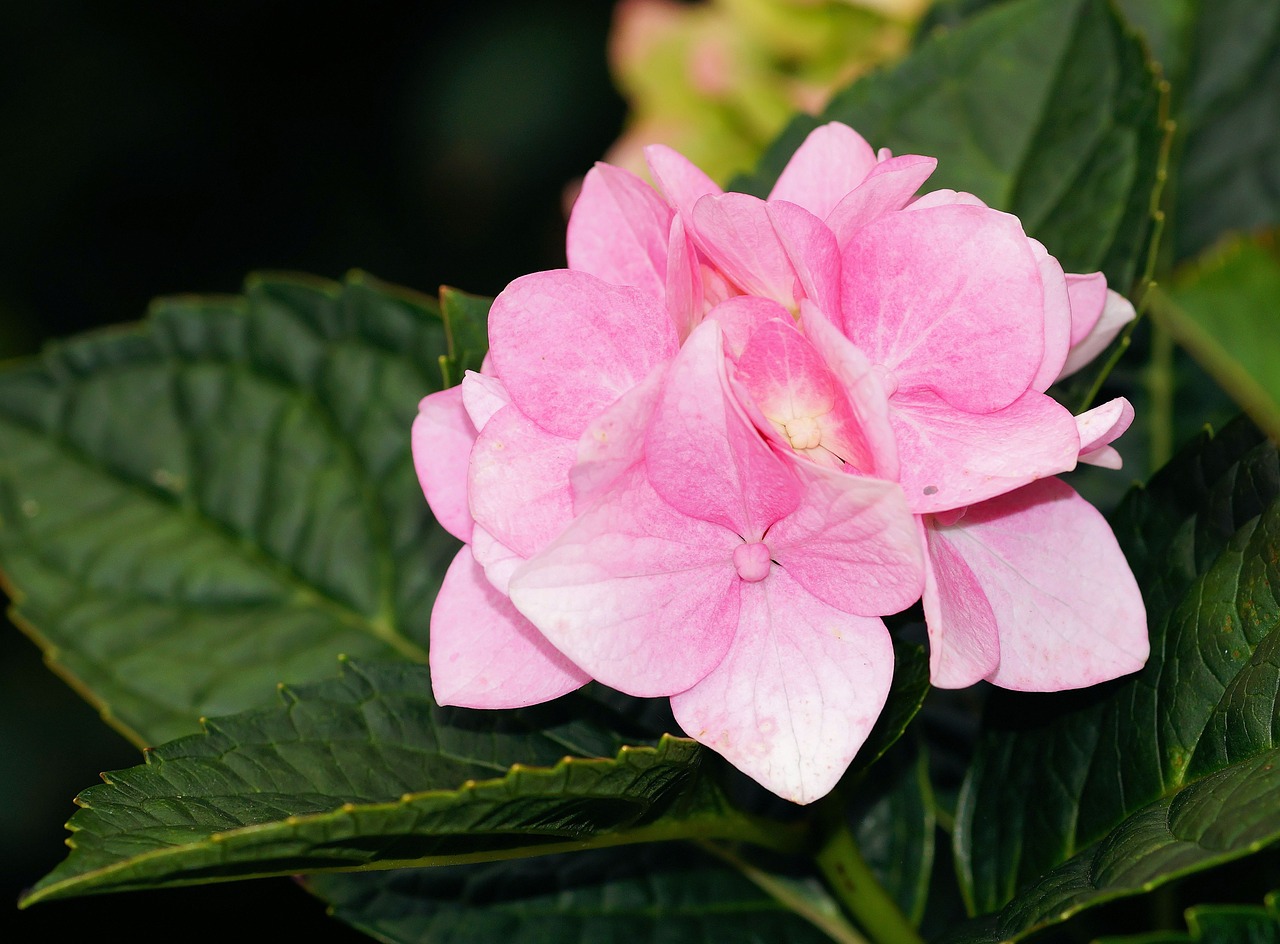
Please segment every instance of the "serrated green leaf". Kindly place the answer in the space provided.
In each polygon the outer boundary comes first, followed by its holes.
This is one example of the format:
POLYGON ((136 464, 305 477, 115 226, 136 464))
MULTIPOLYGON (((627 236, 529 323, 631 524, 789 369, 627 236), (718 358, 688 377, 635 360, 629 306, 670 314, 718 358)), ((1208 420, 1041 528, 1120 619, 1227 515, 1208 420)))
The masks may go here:
POLYGON ((444 388, 459 384, 467 370, 479 371, 488 349, 487 320, 493 299, 466 293, 445 285, 440 291, 440 306, 447 337, 448 351, 441 359, 444 388))
POLYGON ((1231 237, 1179 272, 1167 288, 1153 293, 1152 310, 1159 322, 1252 417, 1256 423, 1274 437, 1280 437, 1280 343, 1274 328, 1280 316, 1280 254, 1272 236, 1251 238, 1231 237))
POLYGON ((521 713, 439 708, 431 699, 427 668, 406 663, 346 664, 341 678, 284 691, 286 704, 209 722, 205 733, 189 736, 149 752, 145 765, 113 773, 78 797, 68 858, 26 894, 23 904, 69 896, 323 870, 381 869, 487 860, 630 841, 713 837, 770 841, 749 819, 728 809, 716 789, 697 775, 703 749, 686 738, 664 737, 654 746, 626 745, 581 719, 590 711, 574 697, 521 713))
POLYGON ((1208 904, 1187 908, 1185 914, 1188 927, 1187 932, 1163 932, 1135 935, 1105 936, 1097 939, 1095 944, 1280 944, 1280 911, 1276 907, 1276 897, 1273 893, 1263 906, 1208 904))
POLYGON ((834 96, 820 116, 798 118, 764 156, 756 173, 740 183, 751 192, 765 194, 806 133, 818 123, 835 119, 851 125, 876 147, 937 157, 940 163, 926 189, 949 188, 973 192, 991 205, 1018 214, 1028 233, 1042 241, 1070 272, 1105 271, 1112 287, 1128 292, 1145 263, 1161 152, 1168 134, 1161 114, 1163 83, 1148 66, 1142 46, 1104 0, 1015 0, 978 14, 956 28, 932 32, 895 66, 868 75, 834 96))
POLYGON ((408 433, 420 397, 439 386, 438 359, 446 344, 436 303, 355 272, 342 285, 299 276, 253 275, 242 298, 174 297, 156 301, 145 323, 58 342, 42 355, 0 369, 0 561, 17 620, 45 650, 47 660, 137 745, 155 744, 194 730, 201 715, 224 714, 264 702, 276 683, 328 676, 337 656, 423 659, 429 611, 444 568, 458 543, 433 524, 412 469, 408 433))
POLYGON ((684 944, 811 944, 851 938, 829 937, 734 871, 682 846, 674 848, 645 848, 621 852, 608 850, 480 866, 401 871, 384 875, 360 874, 312 876, 306 884, 329 903, 335 917, 389 944, 491 944, 496 941, 517 944, 579 941, 594 944, 684 944))
POLYGON ((962 793, 957 819, 957 853, 973 912, 1001 909, 1000 933, 1012 940, 1091 904, 1148 889, 1176 876, 1237 857, 1280 837, 1280 808, 1249 793, 1252 784, 1271 781, 1270 763, 1278 747, 1249 711, 1275 717, 1275 702, 1251 695, 1245 721, 1239 708, 1244 684, 1277 684, 1273 655, 1280 615, 1273 589, 1280 576, 1280 465, 1275 446, 1243 419, 1218 436, 1197 442, 1123 503, 1112 521, 1147 602, 1153 654, 1142 672, 1102 687, 1055 695, 996 694, 989 700, 985 732, 962 793), (1179 824, 1180 833, 1159 818, 1166 815, 1179 824))

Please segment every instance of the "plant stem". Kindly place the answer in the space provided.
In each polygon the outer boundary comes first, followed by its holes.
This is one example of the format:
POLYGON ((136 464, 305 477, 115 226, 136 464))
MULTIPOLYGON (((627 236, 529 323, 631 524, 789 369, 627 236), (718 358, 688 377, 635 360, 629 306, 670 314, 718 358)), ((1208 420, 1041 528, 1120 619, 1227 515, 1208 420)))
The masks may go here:
POLYGON ((1174 342, 1171 334, 1161 318, 1151 319, 1151 359, 1147 368, 1146 382, 1150 405, 1150 420, 1148 425, 1150 432, 1150 467, 1152 471, 1162 468, 1173 453, 1174 342))
POLYGON ((869 936, 879 944, 923 944, 922 939, 898 905, 879 882, 863 857, 845 819, 842 806, 832 794, 826 802, 826 836, 815 857, 815 862, 835 895, 869 936))

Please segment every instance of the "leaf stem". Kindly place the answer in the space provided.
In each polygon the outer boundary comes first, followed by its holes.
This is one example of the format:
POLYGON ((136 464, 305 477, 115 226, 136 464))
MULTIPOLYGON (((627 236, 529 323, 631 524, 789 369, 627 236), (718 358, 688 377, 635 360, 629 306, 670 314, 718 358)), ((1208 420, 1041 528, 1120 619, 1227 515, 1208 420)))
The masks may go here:
POLYGON ((847 824, 842 804, 834 793, 824 800, 820 816, 825 822, 825 837, 815 857, 815 862, 835 895, 869 936, 879 944, 923 944, 922 938, 894 900, 879 882, 863 857, 847 824))

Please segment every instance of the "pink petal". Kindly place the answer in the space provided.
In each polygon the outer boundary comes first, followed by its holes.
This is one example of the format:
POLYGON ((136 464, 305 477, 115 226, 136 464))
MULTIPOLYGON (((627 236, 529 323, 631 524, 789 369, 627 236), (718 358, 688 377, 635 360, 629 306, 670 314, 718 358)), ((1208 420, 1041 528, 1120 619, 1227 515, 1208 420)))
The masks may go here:
POLYGON ((688 235, 682 216, 676 216, 672 221, 669 241, 666 274, 666 304, 679 340, 683 341, 703 317, 703 288, 702 271, 697 251, 688 235))
POLYGON ((841 287, 840 251, 833 233, 819 218, 797 205, 781 201, 774 201, 766 204, 767 213, 800 285, 799 296, 811 300, 825 310, 838 311, 841 287))
POLYGON ((609 285, 588 273, 556 269, 524 276, 512 282, 494 301, 488 322, 493 365, 518 409, 550 433, 577 439, 586 424, 619 396, 634 387, 657 365, 673 357, 678 346, 675 328, 666 310, 658 301, 634 289, 609 285))
POLYGON ((552 435, 527 418, 512 405, 497 412, 481 432, 471 453, 468 484, 471 513, 476 523, 522 557, 529 557, 552 539, 567 525, 573 514, 569 475, 576 457, 576 441, 552 435))
POLYGON ((896 480, 900 471, 895 433, 890 420, 889 401, 879 375, 864 353, 844 337, 821 310, 805 301, 801 303, 801 324, 806 335, 818 350, 843 389, 869 455, 850 459, 859 471, 890 480, 896 480))
POLYGON ((461 386, 463 404, 470 419, 476 430, 482 430, 494 413, 511 402, 501 381, 494 377, 468 370, 464 374, 461 386))
POLYGON ((722 189, 700 169, 677 151, 664 145, 655 144, 644 147, 644 155, 652 178, 669 203, 687 220, 691 220, 694 205, 704 195, 722 193, 722 189))
POLYGON ((802 207, 820 219, 824 219, 841 199, 861 183, 876 165, 875 153, 863 137, 850 127, 838 122, 830 122, 813 130, 792 156, 775 183, 768 199, 786 201, 802 207))
POLYGON ((650 420, 657 407, 666 377, 667 365, 661 365, 653 370, 646 379, 614 403, 588 425, 577 445, 576 462, 570 473, 574 512, 579 513, 598 497, 623 473, 642 460, 645 440, 650 420))
POLYGON ((934 395, 920 393, 891 399, 893 425, 897 433, 901 469, 899 478, 913 513, 921 514, 963 507, 1012 490, 1032 481, 1075 468, 1079 449, 1079 438, 1074 419, 1066 409, 1045 394, 1029 393, 1002 410, 978 415, 956 410, 934 395))
POLYGON ((707 318, 716 320, 721 327, 726 354, 735 361, 742 355, 755 331, 767 322, 776 320, 786 323, 794 323, 790 313, 774 300, 748 295, 737 295, 722 302, 708 312, 707 318))
POLYGON ((1045 337, 1043 288, 1036 261, 1017 218, 986 208, 956 205, 885 215, 854 234, 843 259, 844 333, 875 362, 892 372, 899 390, 930 389, 959 409, 982 413, 1007 406, 1028 389, 1043 359, 1045 337))
POLYGON ((773 225, 765 202, 747 194, 733 192, 701 198, 694 207, 693 220, 699 246, 712 263, 745 293, 770 298, 789 308, 796 304, 798 283, 796 271, 773 225))
POLYGON ((921 526, 926 542, 925 582, 922 600, 930 647, 930 682, 936 687, 950 689, 969 687, 993 673, 999 664, 1000 648, 995 616, 977 579, 965 561, 945 538, 938 535, 938 529, 930 515, 921 526))
POLYGON ((489 584, 468 547, 462 547, 446 574, 431 615, 429 663, 434 697, 438 704, 490 709, 521 707, 548 701, 579 688, 591 679, 561 654, 489 584))
POLYGON ((508 587, 513 603, 562 651, 605 685, 642 697, 668 695, 686 689, 707 674, 726 653, 737 624, 739 579, 731 560, 742 540, 726 528, 680 514, 660 499, 646 481, 642 468, 635 468, 607 496, 582 513, 558 539, 515 572, 508 587))
POLYGON ((880 620, 853 616, 820 603, 777 567, 768 578, 756 584, 743 584, 739 628, 730 651, 713 671, 691 688, 670 700, 678 723, 688 735, 723 755, 730 763, 779 796, 803 805, 819 799, 834 787, 865 740, 885 703, 895 663, 889 634, 880 620))
POLYGON ((1101 271, 1087 274, 1069 273, 1065 275, 1070 299, 1072 319, 1071 346, 1078 345, 1093 328, 1102 314, 1107 301, 1107 284, 1105 276, 1101 271))
POLYGON ((984 202, 972 193, 947 189, 939 189, 921 195, 909 201, 905 209, 911 210, 926 209, 939 206, 949 206, 960 205, 986 207, 984 202))
POLYGON ((506 598, 510 577, 519 566, 526 560, 510 548, 500 543, 482 527, 476 526, 473 530, 471 549, 476 562, 483 568, 486 577, 492 586, 506 598))
POLYGON ((770 525, 796 508, 801 489, 793 473, 761 438, 729 390, 719 324, 709 320, 694 331, 672 365, 659 406, 652 419, 645 448, 647 473, 654 489, 673 508, 692 518, 713 522, 735 532, 747 541, 756 541, 770 525))
POLYGON ((629 171, 598 162, 585 176, 567 225, 566 250, 569 267, 594 275, 608 283, 635 287, 656 298, 661 298, 665 288, 667 261, 667 242, 673 211, 651 186, 629 171))
POLYGON ((420 401, 418 414, 411 427, 411 448, 415 468, 421 488, 435 518, 449 533, 465 542, 470 540, 473 525, 467 498, 467 468, 472 447, 476 439, 476 430, 463 407, 461 387, 456 386, 430 395, 420 401))
POLYGON ((1076 372, 1101 354, 1112 342, 1124 326, 1136 318, 1136 313, 1132 304, 1125 298, 1112 290, 1108 289, 1102 314, 1086 336, 1071 348, 1062 371, 1058 379, 1062 379, 1076 372))
POLYGON ((948 542, 976 579, 995 616, 1000 640, 1000 665, 988 679, 998 686, 1025 691, 1052 691, 1085 687, 1139 670, 1150 653, 1145 610, 1138 586, 1107 522, 1095 508, 1058 479, 1046 479, 971 508, 954 527, 937 529, 937 538, 948 542))
POLYGON ((842 250, 855 232, 886 213, 904 208, 936 167, 937 159, 915 155, 906 155, 892 158, 878 164, 864 182, 845 196, 823 219, 835 235, 842 250))
POLYGON ((895 613, 907 608, 920 597, 923 586, 923 560, 919 533, 900 487, 895 483, 848 474, 797 461, 794 466, 805 489, 800 504, 793 512, 773 525, 766 538, 774 560, 814 597, 845 612, 861 616, 877 616, 895 613))
POLYGON ((1037 240, 1028 239, 1037 263, 1043 287, 1045 327, 1044 354, 1040 367, 1031 385, 1034 390, 1042 393, 1056 380, 1066 359, 1071 340, 1073 307, 1068 291, 1067 279, 1060 265, 1037 240))
POLYGON ((1129 429, 1134 417, 1134 409, 1127 399, 1119 397, 1075 417, 1081 442, 1079 461, 1115 469, 1121 468, 1122 461, 1119 453, 1108 445, 1129 429))

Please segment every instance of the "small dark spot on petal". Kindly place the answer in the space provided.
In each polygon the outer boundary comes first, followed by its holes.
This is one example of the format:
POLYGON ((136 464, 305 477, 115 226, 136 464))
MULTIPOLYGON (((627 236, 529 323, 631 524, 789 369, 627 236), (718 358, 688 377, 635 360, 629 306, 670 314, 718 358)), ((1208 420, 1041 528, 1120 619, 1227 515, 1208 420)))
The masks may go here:
POLYGON ((928 485, 923 488, 923 494, 928 495, 932 495, 937 494, 938 490, 937 486, 932 485, 928 485))

